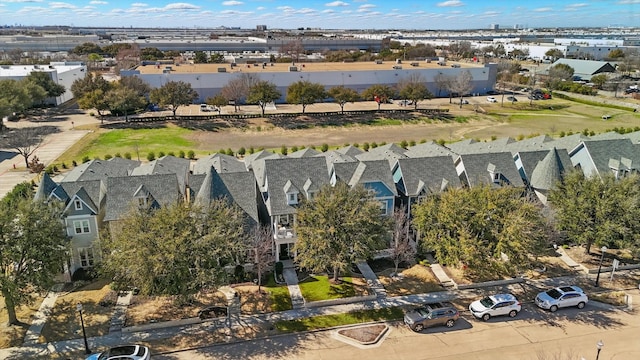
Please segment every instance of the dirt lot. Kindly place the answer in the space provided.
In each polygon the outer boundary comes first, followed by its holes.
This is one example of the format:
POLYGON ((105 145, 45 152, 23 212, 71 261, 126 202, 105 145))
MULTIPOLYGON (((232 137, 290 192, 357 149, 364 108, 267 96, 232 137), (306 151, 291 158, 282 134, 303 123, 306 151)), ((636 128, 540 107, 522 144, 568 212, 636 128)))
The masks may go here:
POLYGON ((7 326, 8 316, 5 306, 4 298, 0 296, 0 348, 16 346, 22 343, 22 341, 31 322, 31 317, 38 309, 44 297, 36 294, 34 294, 33 301, 29 304, 17 307, 16 310, 17 319, 23 323, 21 325, 13 326, 7 326))

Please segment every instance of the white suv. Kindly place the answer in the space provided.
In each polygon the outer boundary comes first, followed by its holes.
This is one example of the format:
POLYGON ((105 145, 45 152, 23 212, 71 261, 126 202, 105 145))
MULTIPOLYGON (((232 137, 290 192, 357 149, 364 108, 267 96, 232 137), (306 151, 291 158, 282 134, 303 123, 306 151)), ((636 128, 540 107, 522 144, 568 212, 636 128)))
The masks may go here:
POLYGON ((538 294, 535 299, 535 302, 538 307, 554 312, 558 310, 558 308, 575 306, 580 309, 584 308, 588 301, 588 297, 580 287, 576 286, 561 286, 538 294))
POLYGON ((495 294, 476 301, 469 305, 469 309, 474 317, 487 321, 494 316, 500 316, 507 315, 513 318, 521 311, 521 304, 515 296, 511 294, 495 294))
POLYGON ((488 102, 495 103, 497 102, 497 99, 496 98, 492 96, 488 96, 487 99, 488 102))

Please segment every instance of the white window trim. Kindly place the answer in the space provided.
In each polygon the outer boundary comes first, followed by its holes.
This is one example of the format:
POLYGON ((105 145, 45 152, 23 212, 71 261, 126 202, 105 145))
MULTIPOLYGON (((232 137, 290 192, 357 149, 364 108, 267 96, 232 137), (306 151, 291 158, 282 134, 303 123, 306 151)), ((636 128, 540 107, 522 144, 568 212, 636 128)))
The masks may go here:
POLYGON ((72 224, 73 225, 74 233, 77 234, 86 234, 91 233, 91 229, 90 227, 89 220, 74 220, 72 224), (79 233, 78 229, 80 229, 79 233))
POLYGON ((287 204, 289 205, 293 205, 298 204, 298 193, 294 193, 287 193, 287 204))
POLYGON ((82 248, 78 248, 78 254, 80 262, 80 266, 83 267, 93 267, 95 264, 95 258, 94 249, 91 247, 84 247, 82 248))
POLYGON ((82 202, 79 200, 75 200, 74 202, 75 210, 81 210, 82 208, 82 202))

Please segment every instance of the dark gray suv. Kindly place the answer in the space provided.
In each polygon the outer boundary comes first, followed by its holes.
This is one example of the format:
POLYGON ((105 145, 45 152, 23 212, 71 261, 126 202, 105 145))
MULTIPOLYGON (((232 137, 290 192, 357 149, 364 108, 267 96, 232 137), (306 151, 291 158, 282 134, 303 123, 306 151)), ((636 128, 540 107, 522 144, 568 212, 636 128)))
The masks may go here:
POLYGON ((453 327, 460 315, 458 310, 451 303, 445 302, 437 302, 435 303, 429 303, 415 309, 407 312, 404 317, 404 322, 414 331, 419 332, 428 327, 440 325, 444 325, 448 327, 453 327))

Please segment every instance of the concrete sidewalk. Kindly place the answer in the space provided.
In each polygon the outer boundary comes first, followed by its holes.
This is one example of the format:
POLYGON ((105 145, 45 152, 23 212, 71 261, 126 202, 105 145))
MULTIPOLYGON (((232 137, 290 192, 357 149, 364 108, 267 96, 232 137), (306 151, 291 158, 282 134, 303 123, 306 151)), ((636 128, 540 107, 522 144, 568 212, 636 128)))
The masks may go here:
MULTIPOLYGON (((312 308, 303 308, 274 313, 251 315, 241 315, 235 319, 232 328, 269 323, 273 323, 283 320, 292 320, 322 315, 340 314, 359 310, 385 308, 420 304, 433 301, 445 301, 460 297, 470 297, 477 296, 476 289, 456 290, 401 296, 354 303, 312 308)), ((105 336, 89 338, 89 347, 95 351, 109 347, 129 343, 165 339, 182 334, 196 334, 226 327, 226 318, 207 320, 201 322, 162 328, 163 327, 136 332, 114 332, 105 336)), ((50 343, 36 343, 14 348, 0 349, 0 359, 23 359, 37 357, 45 358, 54 354, 80 352, 84 351, 84 344, 82 339, 72 339, 50 343)), ((561 278, 546 279, 542 281, 527 281, 533 286, 542 288, 566 284, 571 282, 571 277, 563 277, 561 278)), ((619 310, 615 307, 591 301, 590 305, 609 311, 619 310)), ((635 296, 640 296, 640 291, 634 290, 630 292, 635 296)))

